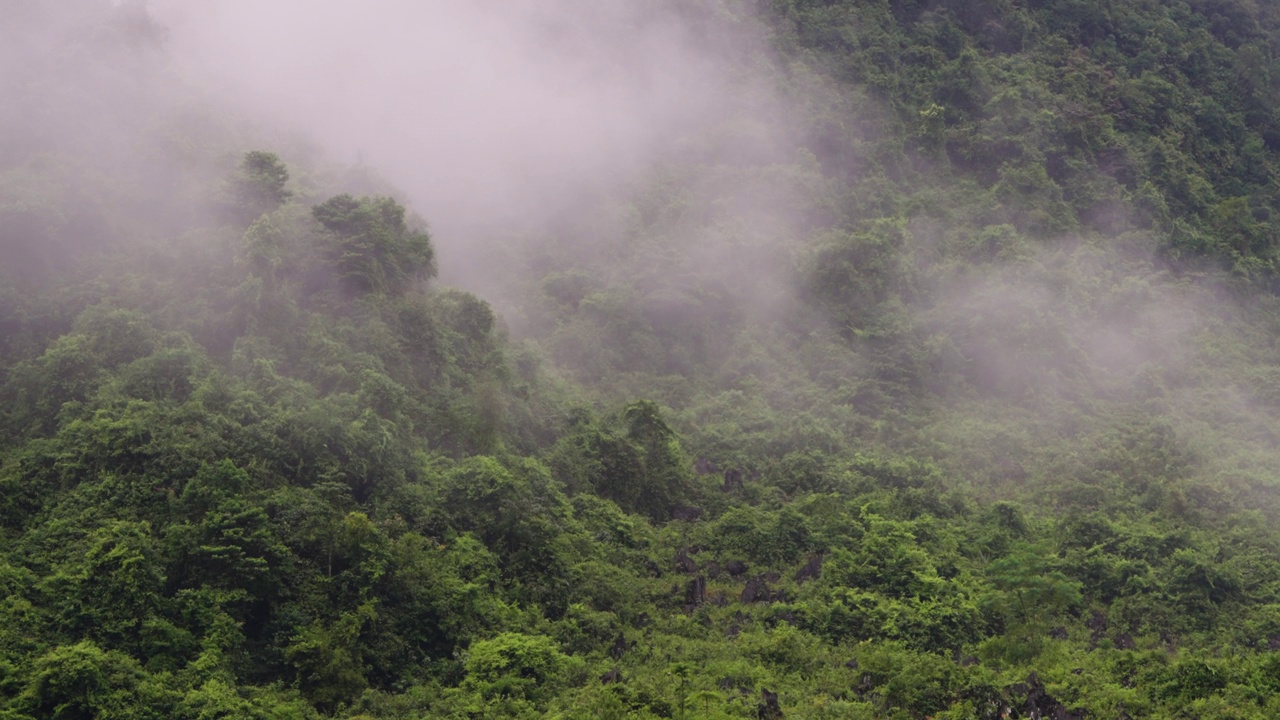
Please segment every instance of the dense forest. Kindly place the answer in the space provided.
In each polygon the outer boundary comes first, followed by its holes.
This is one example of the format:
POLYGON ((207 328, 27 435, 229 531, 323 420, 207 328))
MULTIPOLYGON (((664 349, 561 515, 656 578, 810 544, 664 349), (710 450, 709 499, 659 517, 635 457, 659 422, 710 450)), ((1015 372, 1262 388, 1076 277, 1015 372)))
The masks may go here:
POLYGON ((447 285, 442 240, 376 167, 336 162, 304 140, 213 102, 168 62, 165 28, 140 4, 105 0, 3 0, 0 20, 0 719, 615 718, 1280 718, 1280 5, 1254 0, 651 0, 620 16, 641 23, 660 15, 695 37, 732 97, 620 182, 602 184, 550 219, 504 218, 481 238, 491 261, 471 292, 447 285))

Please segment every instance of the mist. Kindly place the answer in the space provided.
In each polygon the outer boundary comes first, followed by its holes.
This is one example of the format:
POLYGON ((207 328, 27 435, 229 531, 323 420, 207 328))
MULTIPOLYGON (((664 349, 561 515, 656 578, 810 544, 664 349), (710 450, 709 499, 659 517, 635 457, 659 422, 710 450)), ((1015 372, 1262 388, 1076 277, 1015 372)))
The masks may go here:
MULTIPOLYGON (((553 360, 616 401, 653 395, 682 410, 696 377, 751 390, 784 412, 809 411, 819 396, 850 442, 882 442, 896 449, 985 458, 953 465, 961 473, 999 472, 1000 455, 1030 452, 1039 440, 1004 441, 972 428, 1030 407, 1045 436, 1066 436, 1079 416, 1052 418, 1060 408, 1137 407, 1155 401, 1212 455, 1216 427, 1199 409, 1204 393, 1229 406, 1232 427, 1272 422, 1273 408, 1234 390, 1235 379, 1211 376, 1202 337, 1238 311, 1235 300, 1189 278, 1173 279, 1151 257, 1126 257, 1102 240, 1044 239, 1046 249, 972 259, 968 268, 890 269, 889 248, 858 236, 888 206, 833 199, 831 186, 859 177, 859 159, 849 140, 870 133, 876 104, 789 66, 785 82, 759 19, 729 3, 460 3, 383 0, 356 5, 282 2, 151 0, 145 66, 151 70, 122 81, 124 60, 102 64, 129 93, 73 94, 99 104, 103 121, 96 135, 79 132, 82 105, 50 105, 47 114, 66 124, 35 127, 60 142, 76 139, 115 168, 140 173, 136 185, 170 192, 173 178, 190 174, 189 149, 164 148, 167 165, 157 170, 140 150, 163 122, 200 122, 201 108, 229 109, 269 131, 240 133, 246 151, 275 136, 287 162, 299 134, 335 166, 356 166, 378 176, 431 225, 444 283, 476 291, 553 360), (900 429, 863 430, 874 418, 920 400, 942 420, 922 441, 900 429), (830 302, 820 309, 806 298, 805 257, 817 248, 813 267, 848 265, 832 278, 830 302), (919 367, 908 369, 888 347, 919 343, 919 367), (845 147, 814 137, 821 124, 835 125, 845 147), (914 373, 920 397, 907 397, 893 386, 914 373), (897 304, 888 288, 915 286, 913 300, 897 304), (859 107, 821 107, 827 96, 863 101, 859 107), (203 104, 184 114, 180 107, 198 96, 203 104), (879 337, 849 340, 848 328, 879 337)), ((917 261, 944 252, 963 258, 973 227, 947 228, 949 249, 928 248, 931 221, 926 208, 906 228, 905 250, 917 261)), ((917 159, 918 185, 945 187, 945 172, 917 159)), ((209 176, 228 171, 237 159, 229 156, 189 181, 193 198, 209 176)), ((76 65, 66 72, 89 85, 95 75, 76 65)), ((311 158, 298 158, 295 182, 304 182, 311 158)), ((162 208, 197 207, 180 195, 162 208)), ((17 51, 37 56, 38 37, 17 51)), ((177 212, 147 206, 131 214, 177 212)))
POLYGON ((182 73, 207 91, 267 125, 305 134, 335 161, 363 165, 386 178, 431 225, 445 281, 478 290, 498 290, 487 273, 508 258, 496 257, 493 236, 506 231, 534 232, 608 188, 614 188, 723 118, 728 105, 742 106, 743 87, 708 28, 736 21, 706 8, 689 8, 681 18, 665 3, 474 2, 384 0, 350 3, 154 0, 151 12, 167 30, 167 50, 182 73))

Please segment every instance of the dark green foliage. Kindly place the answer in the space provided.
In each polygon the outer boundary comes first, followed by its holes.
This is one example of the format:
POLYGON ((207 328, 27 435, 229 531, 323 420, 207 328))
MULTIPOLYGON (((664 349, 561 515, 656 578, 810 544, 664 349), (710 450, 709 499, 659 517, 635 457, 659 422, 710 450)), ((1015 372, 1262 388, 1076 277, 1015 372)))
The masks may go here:
POLYGON ((171 705, 174 699, 156 687, 146 688, 146 676, 133 659, 119 652, 103 650, 92 642, 84 641, 73 645, 54 648, 36 660, 29 685, 17 699, 17 707, 33 716, 62 720, 89 720, 93 718, 163 717, 166 705, 171 705))
POLYGON ((301 630, 285 650, 285 658, 297 669, 298 685, 304 695, 320 709, 329 712, 354 700, 366 686, 361 648, 359 638, 362 627, 374 617, 372 604, 363 604, 353 612, 343 614, 336 622, 329 625, 315 623, 301 630))
POLYGON ((434 276, 436 272, 434 250, 426 231, 412 229, 406 221, 404 208, 389 197, 357 198, 347 195, 338 195, 312 208, 313 217, 329 232, 327 252, 339 277, 356 292, 395 295, 402 293, 414 283, 434 276))
POLYGON ((624 406, 617 423, 602 423, 588 416, 579 417, 571 431, 560 441, 552 452, 552 469, 565 480, 571 491, 591 491, 616 503, 626 511, 640 513, 657 520, 667 519, 675 508, 692 499, 687 464, 675 433, 665 422, 657 405, 649 401, 639 401, 624 406))
POLYGON ((137 4, 14 3, 0 37, 41 60, 0 78, 0 91, 25 113, 65 86, 54 120, 73 124, 102 92, 136 100, 125 117, 81 128, 32 128, 8 106, 0 108, 0 634, 0 718, 763 718, 787 718, 1280 717, 1280 534, 1275 286, 1280 16, 1264 2, 1177 1, 661 2, 648 9, 695 29, 734 92, 711 128, 682 129, 678 150, 567 211, 534 249, 512 247, 496 274, 506 321, 479 295, 431 285, 436 257, 426 227, 391 197, 338 194, 329 169, 290 165, 238 133, 167 115, 148 91, 158 32, 137 4), (777 119, 755 104, 772 92, 795 112, 777 119), (37 28, 56 28, 66 47, 34 47, 37 28))

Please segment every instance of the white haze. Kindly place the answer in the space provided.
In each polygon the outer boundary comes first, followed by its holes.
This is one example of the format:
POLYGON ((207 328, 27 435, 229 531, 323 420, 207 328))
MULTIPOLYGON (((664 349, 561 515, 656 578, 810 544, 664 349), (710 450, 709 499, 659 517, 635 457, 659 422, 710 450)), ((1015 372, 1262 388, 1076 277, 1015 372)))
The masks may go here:
POLYGON ((244 112, 286 130, 304 132, 340 162, 363 162, 392 182, 432 225, 446 281, 485 289, 485 265, 495 261, 485 233, 515 223, 529 228, 569 210, 591 192, 618 182, 677 145, 679 138, 704 126, 720 106, 729 101, 726 77, 687 20, 653 9, 654 3, 545 1, 371 0, 338 3, 295 0, 152 0, 151 11, 168 30, 168 49, 183 73, 244 112))
MULTIPOLYGON (((168 33, 164 51, 179 68, 172 75, 156 72, 160 53, 127 51, 85 31, 106 15, 101 2, 17 2, 0 31, 0 86, 15 102, 0 105, 0 124, 18 130, 0 138, 0 159, 25 158, 33 149, 61 148, 58 163, 37 159, 0 174, 0 212, 7 206, 78 207, 78 220, 46 233, 84 246, 97 236, 132 237, 168 214, 175 229, 200 208, 208 177, 186 179, 192 165, 211 177, 219 170, 159 121, 188 96, 173 87, 184 77, 214 97, 169 123, 199 127, 199 108, 228 107, 289 137, 302 132, 341 163, 363 162, 392 183, 433 227, 445 280, 499 301, 521 273, 542 278, 574 258, 594 283, 628 288, 624 309, 666 326, 673 337, 704 303, 726 308, 705 353, 674 362, 662 353, 705 340, 696 326, 675 342, 654 343, 652 367, 711 368, 725 356, 725 377, 794 371, 743 385, 795 396, 794 410, 812 397, 792 390, 818 377, 834 391, 871 372, 857 351, 819 337, 800 350, 735 332, 766 309, 801 329, 822 326, 790 298, 789 252, 815 230, 842 222, 822 206, 826 176, 856 172, 833 152, 805 156, 791 113, 824 114, 842 128, 857 115, 821 87, 822 81, 788 66, 790 103, 779 98, 766 54, 750 22, 732 16, 733 0, 369 0, 151 0, 149 8, 168 33), (72 177, 86 168, 147 191, 121 194, 135 203, 119 211, 114 195, 84 199, 72 177), (625 245, 635 206, 651 216, 640 251, 587 257, 587 243, 625 245), (674 156, 699 153, 708 160, 686 174, 648 171, 674 156), (610 215, 609 190, 632 181, 641 186, 634 204, 610 215), (516 251, 536 237, 551 259, 534 270, 516 251)), ((1051 250, 924 273, 909 322, 922 328, 921 353, 938 355, 926 372, 940 418, 929 431, 897 442, 950 460, 961 476, 1006 457, 1054 451, 1082 459, 1094 452, 1077 439, 1122 404, 1165 416, 1219 473, 1271 480, 1280 470, 1274 447, 1280 434, 1279 352, 1272 340, 1274 307, 1244 320, 1236 299, 1190 277, 1170 278, 1153 260, 1114 251, 1115 238, 1077 250, 1051 250), (1004 437, 1013 426, 1027 437, 1004 437)), ((912 221, 918 259, 942 255, 948 232, 922 215, 912 221)), ((569 336, 591 356, 603 335, 569 336)), ((951 241, 969 244, 972 231, 961 224, 951 241)), ((626 386, 619 396, 648 395, 654 388, 626 386)), ((540 329, 560 331, 554 318, 540 329)))

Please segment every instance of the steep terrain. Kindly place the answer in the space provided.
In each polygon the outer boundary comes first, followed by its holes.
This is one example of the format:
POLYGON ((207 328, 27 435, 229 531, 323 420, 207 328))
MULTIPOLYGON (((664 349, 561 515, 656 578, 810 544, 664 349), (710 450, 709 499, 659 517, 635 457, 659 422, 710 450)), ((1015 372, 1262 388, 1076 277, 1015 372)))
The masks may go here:
POLYGON ((1277 282, 1280 223, 1280 13, 1267 3, 1045 0, 659 2, 646 9, 696 36, 726 99, 617 181, 602 182, 567 211, 497 220, 472 236, 488 274, 469 283, 493 301, 439 282, 438 238, 372 167, 341 167, 304 142, 221 108, 169 63, 163 28, 132 2, 11 0, 1 22, 0 194, 0 718, 1002 718, 1266 718, 1280 715, 1280 414, 1277 282))

